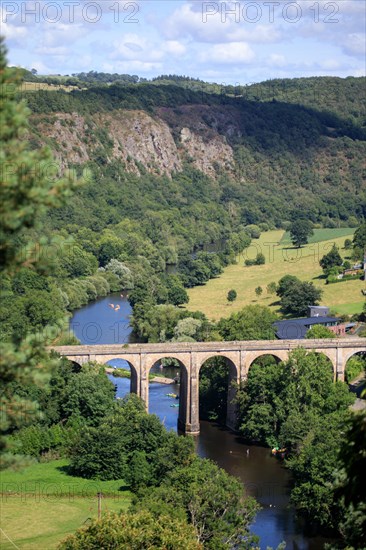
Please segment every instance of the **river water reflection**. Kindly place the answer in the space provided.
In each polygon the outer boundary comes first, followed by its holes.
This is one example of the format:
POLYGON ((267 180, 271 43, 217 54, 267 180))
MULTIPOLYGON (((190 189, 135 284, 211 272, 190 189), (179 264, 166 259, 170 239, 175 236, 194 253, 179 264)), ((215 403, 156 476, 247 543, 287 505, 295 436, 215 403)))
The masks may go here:
MULTIPOLYGON (((195 438, 197 453, 201 456, 214 460, 229 473, 239 478, 246 486, 248 493, 256 497, 262 507, 251 530, 260 537, 260 549, 266 549, 268 545, 274 548, 283 541, 286 541, 286 550, 321 550, 324 546, 324 539, 306 537, 295 520, 294 511, 289 505, 289 494, 291 479, 290 473, 282 466, 281 462, 270 456, 269 450, 261 447, 246 444, 232 432, 208 422, 201 422, 201 434, 195 438)), ((112 294, 78 310, 71 319, 70 326, 83 344, 107 344, 132 342, 129 324, 130 306, 127 299, 118 294, 112 294)), ((167 429, 177 430, 178 408, 172 406, 178 402, 166 394, 171 393, 179 394, 179 385, 165 385, 151 382, 149 388, 149 412, 157 414, 167 429)), ((117 390, 117 397, 122 397, 130 391, 130 380, 126 378, 119 378, 109 375, 117 390)), ((116 360, 109 363, 118 368, 130 368, 124 360, 116 360)), ((163 376, 172 372, 155 365, 154 370, 163 376)))

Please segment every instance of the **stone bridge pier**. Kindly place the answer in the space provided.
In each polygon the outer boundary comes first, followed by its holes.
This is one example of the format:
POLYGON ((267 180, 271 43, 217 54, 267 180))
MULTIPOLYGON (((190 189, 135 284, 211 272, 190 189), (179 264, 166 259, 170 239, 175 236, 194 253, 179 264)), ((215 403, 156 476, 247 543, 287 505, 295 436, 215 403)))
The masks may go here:
POLYGON ((300 347, 323 354, 329 358, 333 368, 334 380, 344 380, 345 367, 348 359, 356 353, 366 353, 366 338, 344 338, 327 340, 291 340, 223 342, 143 344, 134 344, 52 347, 59 354, 80 365, 89 361, 96 361, 104 364, 113 359, 124 359, 129 363, 131 370, 131 392, 135 393, 145 401, 147 410, 149 406, 149 375, 151 368, 165 358, 175 358, 180 364, 180 394, 178 424, 178 429, 185 433, 198 434, 200 430, 199 417, 199 378, 200 370, 207 360, 216 357, 224 357, 229 367, 227 419, 226 425, 233 430, 236 426, 236 411, 233 402, 237 385, 246 379, 250 368, 255 359, 264 355, 272 355, 280 361, 287 360, 290 352, 294 349, 300 347))

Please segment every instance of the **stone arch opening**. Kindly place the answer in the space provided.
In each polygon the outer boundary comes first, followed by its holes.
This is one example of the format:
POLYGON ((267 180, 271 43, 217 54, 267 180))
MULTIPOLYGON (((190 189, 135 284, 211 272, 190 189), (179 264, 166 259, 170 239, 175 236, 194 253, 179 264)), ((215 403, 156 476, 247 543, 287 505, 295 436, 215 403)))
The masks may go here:
POLYGON ((266 366, 270 366, 272 364, 278 364, 282 361, 286 361, 288 357, 287 352, 274 352, 264 350, 266 351, 256 353, 255 356, 249 358, 247 365, 247 373, 249 374, 250 370, 254 365, 265 368, 266 366))
POLYGON ((232 359, 221 354, 206 358, 200 365, 198 374, 199 382, 198 400, 199 418, 203 420, 215 421, 234 429, 236 428, 236 412, 235 397, 239 380, 239 373, 238 368, 232 359))
POLYGON ((362 392, 366 385, 365 378, 366 380, 366 351, 356 351, 349 354, 345 361, 345 382, 350 385, 350 388, 359 396, 362 392))
POLYGON ((160 358, 155 358, 151 365, 146 368, 146 376, 148 380, 146 391, 146 401, 148 405, 148 412, 158 414, 167 429, 176 428, 181 426, 185 426, 187 415, 187 400, 189 388, 188 371, 185 364, 179 358, 174 356, 162 355, 160 358))
POLYGON ((72 368, 73 372, 77 373, 81 371, 82 367, 82 363, 80 361, 80 363, 74 360, 69 359, 69 361, 72 365, 72 368))
POLYGON ((117 390, 116 397, 120 398, 124 397, 128 393, 135 393, 139 395, 138 373, 133 364, 125 359, 116 357, 103 362, 106 366, 108 375, 112 381, 116 386, 117 390))

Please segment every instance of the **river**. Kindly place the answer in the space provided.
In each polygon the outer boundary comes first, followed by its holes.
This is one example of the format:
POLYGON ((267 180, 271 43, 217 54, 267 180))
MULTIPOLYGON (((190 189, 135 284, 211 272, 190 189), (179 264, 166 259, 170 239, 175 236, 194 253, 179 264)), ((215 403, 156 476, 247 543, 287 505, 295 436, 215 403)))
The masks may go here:
MULTIPOLYGON (((252 526, 252 531, 260 537, 260 548, 265 549, 269 546, 276 548, 282 541, 286 541, 286 550, 321 550, 326 540, 319 537, 312 538, 305 535, 300 525, 296 522, 294 511, 289 504, 289 493, 291 481, 291 475, 278 460, 272 457, 268 449, 253 445, 247 445, 238 437, 228 430, 209 422, 201 422, 201 434, 195 438, 197 452, 200 456, 212 459, 229 473, 237 477, 244 483, 248 493, 254 496, 262 506, 252 526)), ((129 320, 131 308, 127 300, 119 294, 114 294, 100 299, 75 312, 70 322, 70 327, 83 344, 112 344, 132 342, 129 320)), ((178 407, 171 407, 178 402, 166 394, 171 393, 180 393, 177 385, 166 385, 151 382, 149 392, 149 412, 157 414, 167 429, 177 430, 178 407)), ((119 378, 108 375, 117 388, 117 397, 123 397, 130 390, 130 381, 126 378, 119 378)), ((173 371, 157 366, 153 370, 162 375, 176 374, 176 369, 173 371)), ((130 368, 124 360, 116 360, 109 363, 116 367, 130 368)))

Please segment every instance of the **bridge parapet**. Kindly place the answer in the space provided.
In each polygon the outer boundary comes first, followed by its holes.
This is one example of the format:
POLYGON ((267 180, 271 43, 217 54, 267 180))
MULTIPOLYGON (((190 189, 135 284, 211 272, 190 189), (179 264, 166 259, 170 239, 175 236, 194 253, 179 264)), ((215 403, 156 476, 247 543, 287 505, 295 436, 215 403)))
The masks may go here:
POLYGON ((177 342, 157 343, 135 344, 108 344, 61 346, 52 346, 51 349, 53 349, 62 355, 97 355, 121 353, 125 354, 138 353, 164 353, 204 351, 212 352, 250 350, 261 350, 265 349, 274 350, 290 350, 302 347, 306 349, 323 348, 347 348, 360 347, 366 349, 366 338, 351 338, 319 339, 287 340, 259 340, 220 342, 191 342, 183 343, 177 342))

